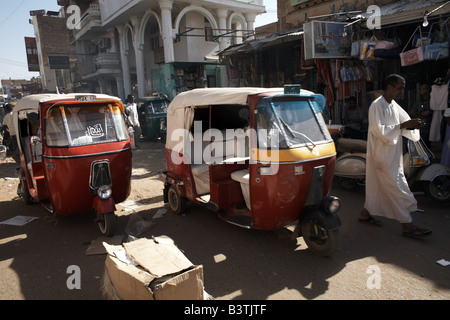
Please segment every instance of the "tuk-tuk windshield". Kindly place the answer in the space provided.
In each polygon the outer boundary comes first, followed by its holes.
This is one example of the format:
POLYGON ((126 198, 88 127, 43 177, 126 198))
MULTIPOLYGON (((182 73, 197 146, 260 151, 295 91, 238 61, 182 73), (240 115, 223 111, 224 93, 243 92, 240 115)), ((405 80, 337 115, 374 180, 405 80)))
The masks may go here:
POLYGON ((275 97, 271 98, 264 98, 257 104, 256 126, 258 133, 258 144, 260 148, 285 149, 305 146, 312 147, 318 144, 332 140, 320 111, 314 104, 309 98, 295 97, 275 97))
POLYGON ((129 139, 123 115, 120 111, 119 106, 110 104, 106 105, 58 106, 53 107, 48 111, 45 123, 45 138, 47 146, 52 147, 57 147, 78 146, 119 141, 123 141, 129 139))
POLYGON ((147 107, 150 113, 167 113, 168 105, 169 107, 169 102, 166 100, 155 100, 153 101, 149 101, 146 103, 146 107, 147 107))

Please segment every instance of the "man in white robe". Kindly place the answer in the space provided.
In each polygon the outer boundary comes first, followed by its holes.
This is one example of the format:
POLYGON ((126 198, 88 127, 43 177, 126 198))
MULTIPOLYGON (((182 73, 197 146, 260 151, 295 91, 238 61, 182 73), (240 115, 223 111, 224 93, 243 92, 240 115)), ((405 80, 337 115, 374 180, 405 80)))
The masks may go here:
POLYGON ((135 146, 137 149, 141 149, 137 143, 140 139, 141 133, 142 133, 139 120, 139 116, 138 112, 137 105, 134 101, 134 97, 132 95, 128 95, 127 100, 128 102, 126 106, 129 121, 133 127, 134 131, 135 146))
POLYGON ((403 169, 403 157, 402 134, 415 142, 421 138, 418 130, 423 124, 419 118, 411 120, 407 112, 400 107, 394 100, 402 97, 405 86, 405 81, 401 76, 393 74, 387 78, 384 93, 372 103, 369 109, 369 123, 366 168, 366 199, 364 207, 359 216, 359 221, 375 225, 382 226, 381 222, 371 216, 381 216, 399 221, 402 225, 403 236, 422 237, 431 233, 431 231, 418 228, 412 224, 412 218, 410 213, 417 210, 417 202, 409 188, 403 169))

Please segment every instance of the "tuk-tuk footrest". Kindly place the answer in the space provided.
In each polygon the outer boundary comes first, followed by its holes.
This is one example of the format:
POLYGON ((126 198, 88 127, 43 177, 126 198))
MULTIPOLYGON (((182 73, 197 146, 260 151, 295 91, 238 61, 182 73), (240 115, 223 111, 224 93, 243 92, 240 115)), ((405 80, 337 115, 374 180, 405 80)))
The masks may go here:
POLYGON ((206 208, 209 210, 216 212, 219 210, 218 206, 213 202, 205 200, 205 196, 200 196, 195 199, 197 204, 201 205, 201 206, 206 208))
POLYGON ((252 228, 253 224, 252 218, 250 216, 242 215, 231 215, 226 213, 222 213, 218 216, 224 220, 229 223, 245 228, 250 229, 252 228))

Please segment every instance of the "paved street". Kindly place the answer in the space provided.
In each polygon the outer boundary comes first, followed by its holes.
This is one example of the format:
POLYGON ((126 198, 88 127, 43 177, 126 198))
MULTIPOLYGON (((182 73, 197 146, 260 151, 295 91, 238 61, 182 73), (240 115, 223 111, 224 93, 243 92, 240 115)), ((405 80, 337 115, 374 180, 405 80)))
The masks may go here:
MULTIPOLYGON (((163 209, 161 173, 164 167, 164 150, 161 144, 145 141, 133 155, 133 190, 129 200, 134 200, 135 207, 118 206, 119 224, 118 234, 123 234, 129 218, 135 213, 154 224, 144 237, 164 235, 171 237, 188 258, 195 264, 203 264, 205 290, 217 300, 255 300, 278 299, 284 300, 325 299, 430 299, 445 300, 450 299, 450 267, 443 267, 435 262, 441 259, 450 260, 450 213, 447 207, 433 203, 423 197, 419 197, 419 206, 426 212, 413 214, 415 223, 432 229, 434 234, 427 240, 417 240, 403 237, 398 222, 385 220, 382 229, 357 223, 357 214, 364 204, 364 190, 348 191, 335 187, 331 193, 341 198, 343 205, 340 214, 342 225, 340 230, 341 248, 335 255, 329 258, 320 257, 311 253, 301 239, 291 240, 288 229, 275 232, 242 229, 224 222, 214 213, 192 205, 187 215, 177 216, 168 212, 159 218, 153 218, 159 209, 163 209)), ((27 206, 16 195, 17 180, 13 180, 15 166, 9 159, 0 163, 0 222, 18 215, 33 216, 40 218, 21 227, 0 224, 0 299, 26 300, 33 299, 84 299, 89 300, 102 299, 101 286, 104 267, 105 255, 87 255, 86 251, 94 240, 99 239, 99 232, 90 214, 68 217, 59 217, 56 225, 45 222, 46 210, 38 205, 27 206), (69 290, 67 286, 68 268, 75 265, 81 269, 81 289, 69 290)))

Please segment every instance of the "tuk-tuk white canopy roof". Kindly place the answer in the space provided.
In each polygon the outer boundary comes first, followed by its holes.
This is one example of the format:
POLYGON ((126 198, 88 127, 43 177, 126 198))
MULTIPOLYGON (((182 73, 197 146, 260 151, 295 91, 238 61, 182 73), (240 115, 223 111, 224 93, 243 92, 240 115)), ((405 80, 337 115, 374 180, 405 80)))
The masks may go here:
POLYGON ((76 96, 96 96, 97 99, 110 99, 120 101, 120 99, 116 97, 111 96, 102 94, 82 93, 75 93, 73 94, 38 94, 26 96, 19 100, 15 106, 13 110, 14 113, 18 113, 25 110, 39 110, 40 104, 51 101, 59 102, 62 101, 74 101, 76 96))
MULTIPOLYGON (((192 125, 194 118, 195 107, 204 107, 212 105, 246 105, 249 94, 250 95, 266 92, 278 92, 282 93, 283 88, 273 88, 239 87, 228 88, 206 88, 190 90, 179 94, 173 99, 169 106, 167 114, 167 131, 166 148, 173 149, 178 145, 180 141, 171 141, 177 137, 171 137, 176 130, 184 129, 187 133, 192 125)), ((184 148, 181 148, 180 153, 183 153, 184 148)), ((190 135, 191 142, 194 138, 190 135)))
POLYGON ((278 92, 282 93, 284 89, 282 88, 269 88, 247 87, 238 87, 234 88, 228 87, 226 88, 210 88, 196 89, 184 92, 176 96, 169 106, 168 113, 173 115, 177 109, 189 107, 201 106, 218 105, 233 104, 246 105, 248 96, 251 95, 266 92, 278 92))
MULTIPOLYGON (((169 106, 167 114, 167 133, 166 148, 171 149, 178 145, 180 141, 172 141, 172 133, 178 129, 182 129, 189 131, 193 123, 195 107, 204 107, 212 105, 246 105, 248 100, 248 96, 263 93, 284 94, 284 88, 271 88, 249 87, 228 87, 226 88, 208 88, 196 89, 184 92, 176 96, 172 101, 169 106)), ((301 94, 306 95, 310 95, 314 93, 306 90, 301 90, 301 94)))
POLYGON ((14 107, 12 112, 12 116, 14 127, 12 134, 17 134, 18 130, 18 119, 25 119, 29 113, 38 113, 41 104, 47 102, 54 101, 55 103, 67 101, 68 102, 73 102, 77 96, 94 96, 98 99, 104 99, 120 101, 120 99, 116 97, 111 96, 102 94, 82 93, 75 93, 71 94, 38 94, 26 96, 19 100, 14 107))

